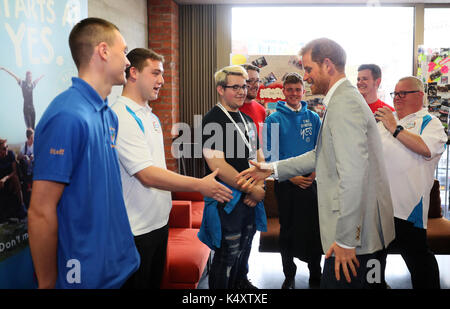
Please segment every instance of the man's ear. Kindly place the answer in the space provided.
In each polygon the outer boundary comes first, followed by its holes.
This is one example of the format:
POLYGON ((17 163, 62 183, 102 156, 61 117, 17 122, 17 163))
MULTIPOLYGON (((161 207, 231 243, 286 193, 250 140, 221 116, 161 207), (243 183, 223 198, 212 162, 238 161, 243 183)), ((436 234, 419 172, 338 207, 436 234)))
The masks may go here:
POLYGON ((223 87, 219 85, 219 86, 216 87, 216 89, 219 95, 222 96, 224 95, 224 89, 223 87))
POLYGON ((107 60, 109 53, 108 45, 106 42, 102 42, 98 44, 95 50, 95 51, 102 60, 107 60))
POLYGON ((138 72, 139 72, 137 68, 133 66, 132 66, 130 67, 129 68, 129 79, 133 80, 133 81, 137 80, 137 76, 138 72))
POLYGON ((334 64, 329 58, 325 58, 322 63, 325 67, 324 68, 326 72, 330 75, 334 75, 336 71, 336 68, 334 64))
POLYGON ((377 88, 380 86, 381 82, 381 78, 378 78, 375 80, 377 88))

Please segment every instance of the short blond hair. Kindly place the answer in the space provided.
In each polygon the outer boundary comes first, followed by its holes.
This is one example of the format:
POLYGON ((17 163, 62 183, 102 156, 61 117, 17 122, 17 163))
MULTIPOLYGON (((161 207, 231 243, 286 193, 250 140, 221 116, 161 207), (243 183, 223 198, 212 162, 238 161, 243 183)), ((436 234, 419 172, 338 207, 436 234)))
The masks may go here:
POLYGON ((416 91, 417 90, 424 92, 424 85, 422 81, 418 78, 414 76, 407 76, 400 79, 399 82, 404 81, 410 81, 413 85, 417 87, 416 91))
POLYGON ((238 65, 231 65, 233 66, 228 66, 223 68, 215 73, 214 76, 216 87, 219 86, 227 86, 227 79, 228 75, 242 76, 246 81, 248 78, 248 74, 247 72, 242 66, 238 65))
MULTIPOLYGON (((425 93, 424 84, 420 79, 414 76, 407 76, 402 78, 397 82, 408 81, 413 85, 417 88, 413 90, 417 90, 423 93, 425 93)), ((428 106, 428 100, 426 95, 424 95, 423 98, 422 104, 424 107, 428 106)))

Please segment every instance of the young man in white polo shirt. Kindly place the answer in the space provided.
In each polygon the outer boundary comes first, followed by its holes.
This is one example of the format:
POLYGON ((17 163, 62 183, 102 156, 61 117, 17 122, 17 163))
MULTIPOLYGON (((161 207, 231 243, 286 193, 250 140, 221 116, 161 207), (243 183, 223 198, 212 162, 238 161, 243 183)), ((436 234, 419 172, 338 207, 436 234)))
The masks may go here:
POLYGON ((387 107, 379 108, 374 117, 381 121, 378 124, 383 146, 383 150, 392 197, 394 209, 396 239, 390 246, 399 250, 410 272, 413 288, 440 288, 438 263, 427 245, 426 232, 431 189, 433 185, 435 169, 444 150, 448 138, 439 119, 429 114, 427 110, 423 108, 424 86, 418 78, 410 76, 400 79, 395 88, 395 92, 392 93, 396 115, 387 107))
POLYGON ((125 283, 124 288, 159 288, 163 273, 168 237, 168 219, 172 204, 170 191, 199 191, 205 196, 211 197, 222 202, 230 200, 232 191, 214 180, 218 170, 205 178, 199 179, 180 175, 166 169, 162 129, 158 118, 152 111, 147 102, 157 99, 159 91, 163 85, 163 57, 149 49, 138 48, 131 51, 127 56, 131 64, 126 71, 127 82, 124 88, 122 95, 112 107, 117 114, 119 121, 119 127, 117 139, 117 149, 119 157, 124 198, 137 249, 141 257, 141 265, 137 272, 125 283))

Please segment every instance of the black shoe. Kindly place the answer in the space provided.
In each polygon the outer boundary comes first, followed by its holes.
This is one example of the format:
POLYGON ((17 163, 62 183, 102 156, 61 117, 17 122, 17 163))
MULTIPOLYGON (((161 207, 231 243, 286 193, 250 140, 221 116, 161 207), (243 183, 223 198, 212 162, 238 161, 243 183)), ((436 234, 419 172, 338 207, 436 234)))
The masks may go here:
POLYGON ((258 289, 257 287, 252 284, 248 278, 244 278, 239 282, 237 283, 235 288, 237 289, 241 289, 248 290, 258 289))
POLYGON ((295 278, 286 278, 283 283, 281 289, 295 289, 295 278))

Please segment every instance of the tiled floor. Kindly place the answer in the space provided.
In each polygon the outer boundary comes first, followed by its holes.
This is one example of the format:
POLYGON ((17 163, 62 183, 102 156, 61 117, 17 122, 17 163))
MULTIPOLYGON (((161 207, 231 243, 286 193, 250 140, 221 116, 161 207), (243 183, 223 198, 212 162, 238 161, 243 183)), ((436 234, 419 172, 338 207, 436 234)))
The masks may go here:
MULTIPOLYGON (((248 276, 252 283, 260 289, 279 289, 283 283, 284 277, 282 270, 281 257, 279 253, 262 253, 258 251, 259 239, 259 232, 255 236, 250 257, 249 264, 250 270, 248 276)), ((392 254, 388 255, 386 269, 386 280, 392 289, 411 289, 410 275, 401 256, 392 254)), ((437 255, 436 258, 439 265, 441 289, 450 289, 450 255, 437 255)), ((297 289, 308 289, 309 272, 306 264, 297 259, 295 261, 297 266, 296 285, 297 289)), ((199 284, 198 289, 208 289, 207 279, 205 276, 199 284)), ((322 257, 322 265, 323 267, 324 257, 322 257)))

